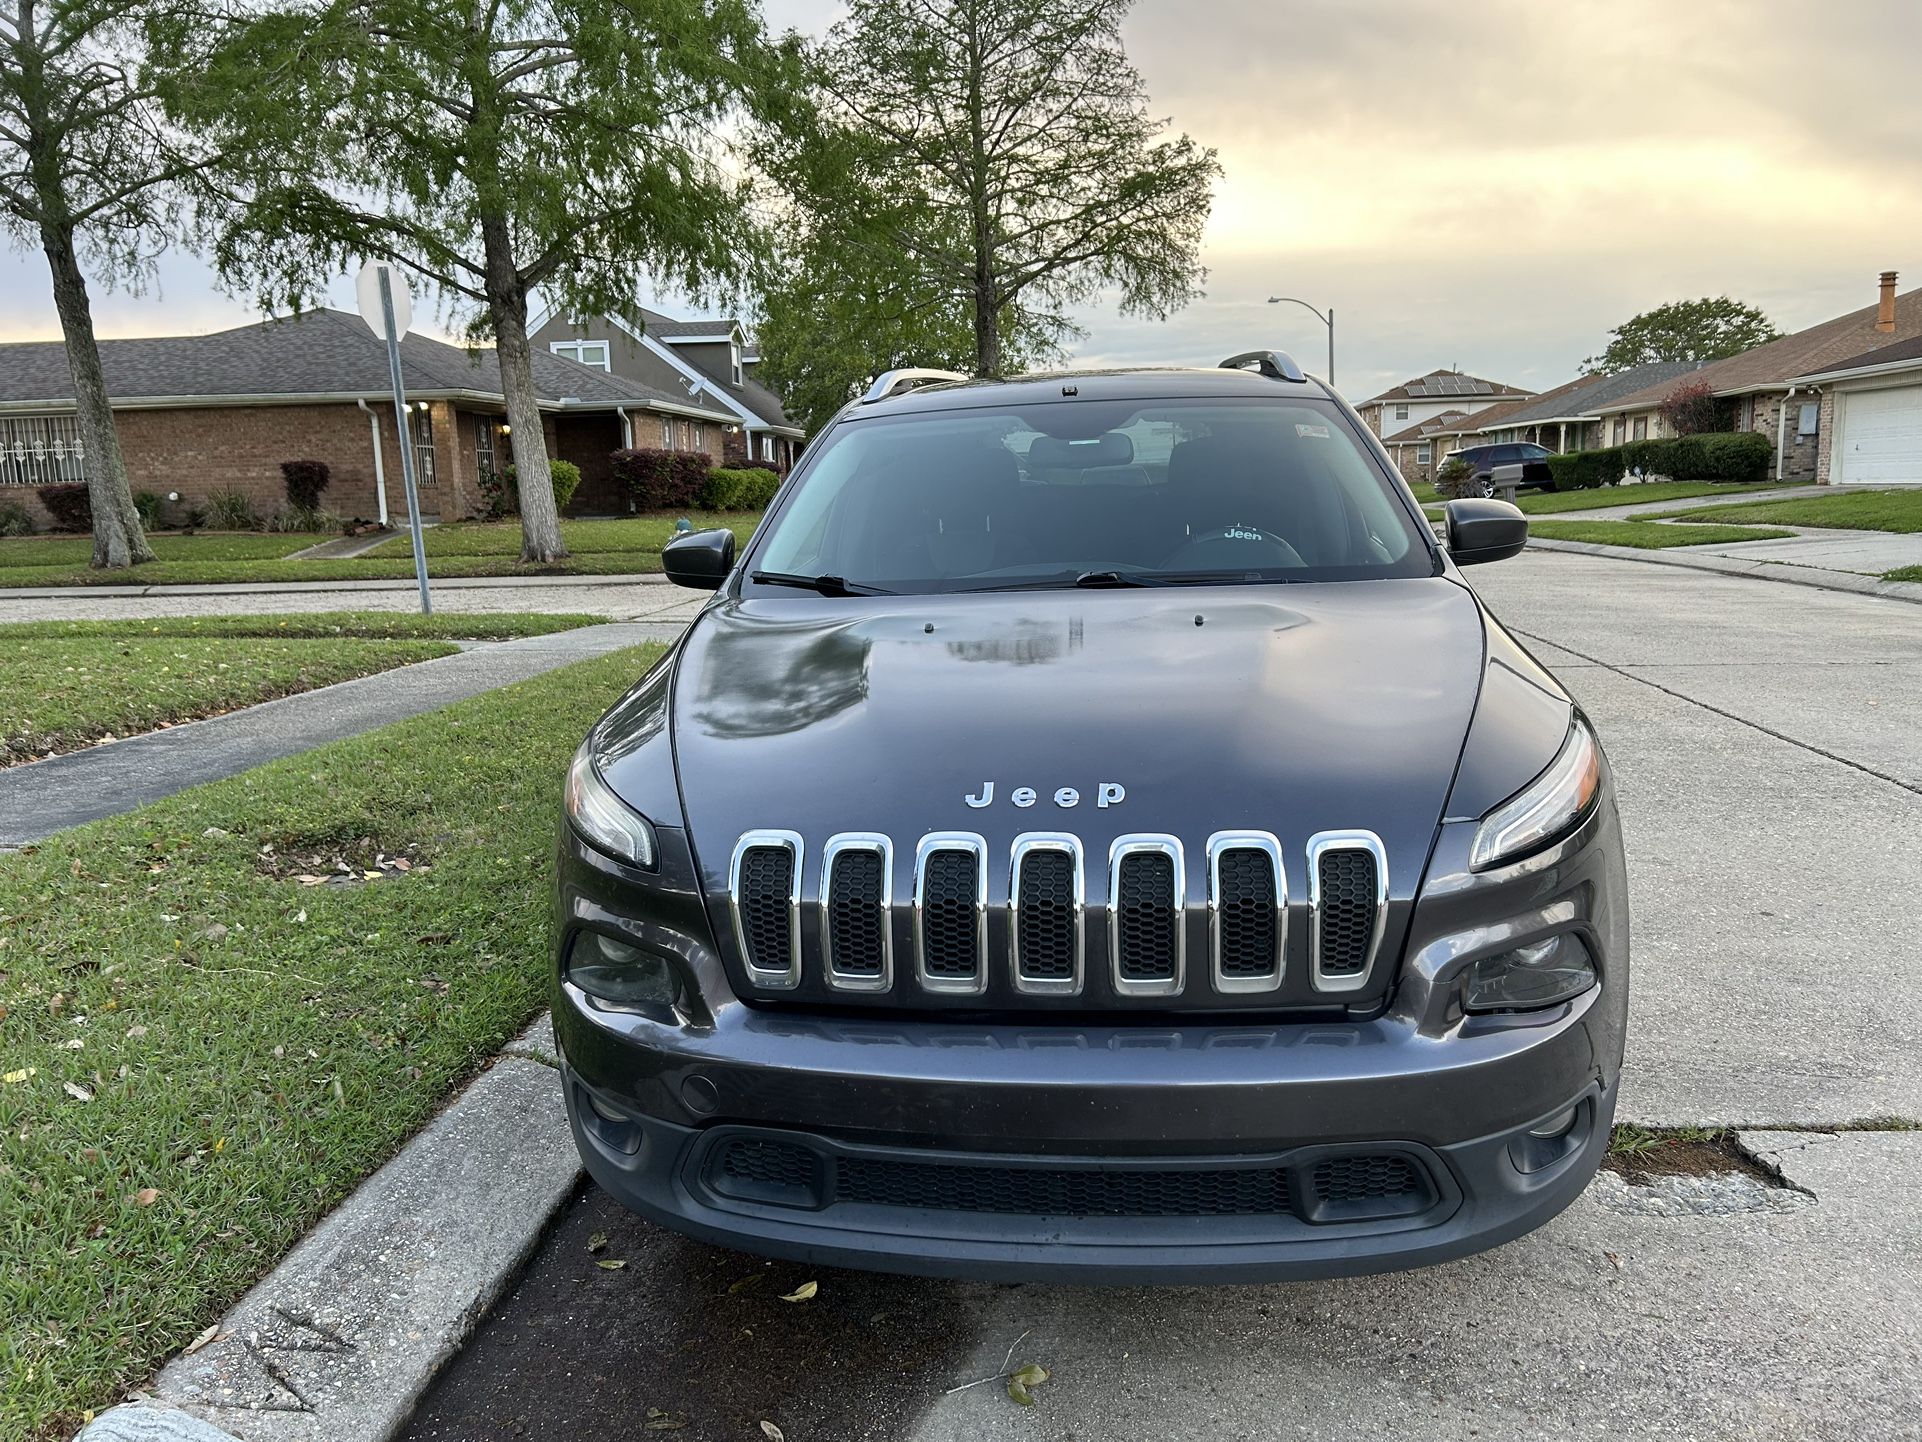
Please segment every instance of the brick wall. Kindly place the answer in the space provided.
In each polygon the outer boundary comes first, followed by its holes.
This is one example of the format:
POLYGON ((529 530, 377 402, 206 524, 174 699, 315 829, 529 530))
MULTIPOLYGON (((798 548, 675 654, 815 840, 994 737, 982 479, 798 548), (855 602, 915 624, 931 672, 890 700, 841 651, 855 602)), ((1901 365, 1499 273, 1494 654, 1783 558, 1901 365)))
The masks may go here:
MULTIPOLYGON (((1778 439, 1778 420, 1786 407, 1786 421, 1781 432, 1782 448, 1780 475, 1785 483, 1806 484, 1827 480, 1822 453, 1822 437, 1828 432, 1832 417, 1832 402, 1828 397, 1799 393, 1793 397, 1771 395, 1755 397, 1750 428, 1766 436, 1773 447, 1778 439), (1807 402, 1816 402, 1819 408, 1816 432, 1805 436, 1796 435, 1801 407, 1807 402)), ((1776 471, 1772 466, 1769 477, 1774 478, 1776 471)))

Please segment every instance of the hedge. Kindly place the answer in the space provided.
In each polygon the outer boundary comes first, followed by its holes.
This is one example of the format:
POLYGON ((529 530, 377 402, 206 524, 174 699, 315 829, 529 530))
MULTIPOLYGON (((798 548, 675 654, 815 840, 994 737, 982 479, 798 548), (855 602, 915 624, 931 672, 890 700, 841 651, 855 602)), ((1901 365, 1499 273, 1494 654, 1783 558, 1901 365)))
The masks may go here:
POLYGON ((1646 477, 1660 476, 1679 481, 1748 482, 1767 480, 1774 450, 1767 436, 1756 432, 1715 433, 1628 442, 1622 445, 1550 457, 1549 465, 1558 490, 1579 490, 1614 484, 1634 470, 1646 477))
POLYGON ((286 497, 292 508, 300 512, 316 512, 321 506, 321 494, 330 484, 330 470, 326 462, 315 460, 290 460, 279 463, 286 497))
POLYGON ((50 515, 52 527, 55 531, 78 532, 90 532, 92 528, 91 504, 88 486, 83 483, 72 483, 40 486, 34 491, 40 502, 50 515))
POLYGON ((713 511, 761 511, 770 504, 781 483, 780 476, 770 469, 756 467, 742 469, 716 468, 710 471, 698 498, 701 509, 713 511))
POLYGON ((614 480, 627 490, 641 510, 694 508, 699 505, 708 482, 711 460, 704 452, 643 448, 614 451, 610 458, 614 480))

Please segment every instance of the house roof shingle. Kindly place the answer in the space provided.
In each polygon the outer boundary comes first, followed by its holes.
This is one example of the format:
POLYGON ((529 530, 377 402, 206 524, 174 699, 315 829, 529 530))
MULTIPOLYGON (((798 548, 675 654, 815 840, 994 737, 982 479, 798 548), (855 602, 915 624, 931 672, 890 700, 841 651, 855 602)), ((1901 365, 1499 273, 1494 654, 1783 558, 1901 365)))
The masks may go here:
POLYGON ((1702 362, 1652 362, 1609 375, 1584 375, 1540 395, 1501 416, 1499 423, 1504 427, 1533 425, 1545 422, 1592 418, 1599 414, 1601 408, 1617 398, 1656 385, 1672 381, 1702 367, 1702 362))
MULTIPOLYGON (((1871 305, 1702 367, 1695 375, 1717 395, 1738 395, 1760 390, 1783 388, 1799 377, 1825 370, 1881 344, 1885 346, 1922 335, 1922 288, 1895 297, 1895 329, 1891 334, 1874 330, 1879 304, 1871 305)), ((1660 406, 1673 388, 1673 380, 1665 380, 1611 401, 1604 408, 1608 412, 1651 409, 1660 406)))
POLYGON ((714 364, 692 340, 729 336, 737 332, 741 333, 744 364, 753 349, 752 339, 736 317, 727 317, 677 321, 642 307, 639 313, 645 333, 674 348, 681 361, 697 370, 766 425, 801 432, 800 427, 786 416, 780 397, 744 370, 744 380, 738 384, 733 381, 730 368, 714 364))
POLYGON ((1468 413, 1457 408, 1426 419, 1390 435, 1383 437, 1383 444, 1388 445, 1418 443, 1427 439, 1434 433, 1441 430, 1453 422, 1464 418, 1468 413))
POLYGON ((1530 391, 1459 372, 1441 368, 1398 385, 1362 403, 1366 405, 1395 401, 1484 400, 1530 396, 1530 391))
POLYGON ((1837 361, 1824 363, 1819 371, 1808 371, 1805 376, 1826 375, 1912 361, 1922 364, 1922 332, 1912 337, 1837 361))
MULTIPOLYGON (((390 385, 386 347, 356 315, 324 309, 199 336, 104 340, 99 344, 108 390, 115 403, 332 396, 385 396, 390 385)), ((532 357, 536 392, 548 404, 671 406, 727 419, 725 414, 680 395, 537 350, 532 357)), ((466 393, 497 397, 503 393, 498 358, 493 348, 465 349, 418 334, 401 339, 403 380, 410 394, 427 397, 466 393)), ((0 405, 72 405, 72 383, 62 342, 0 342, 0 405)))

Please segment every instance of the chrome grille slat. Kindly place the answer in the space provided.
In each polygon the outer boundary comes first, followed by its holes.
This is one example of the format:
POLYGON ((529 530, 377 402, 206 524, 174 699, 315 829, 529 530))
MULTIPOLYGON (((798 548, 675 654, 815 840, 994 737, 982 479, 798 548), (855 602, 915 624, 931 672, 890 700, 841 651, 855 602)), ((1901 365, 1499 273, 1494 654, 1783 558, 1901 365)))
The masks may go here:
POLYGON ((1058 833, 1026 833, 1016 838, 1010 851, 1009 924, 1011 967, 1016 990, 1032 995, 1077 995, 1082 990, 1085 960, 1085 877, 1081 843, 1075 836, 1058 833))
POLYGON ((1141 834, 1118 837, 1110 848, 1108 916, 1111 981, 1116 993, 1127 996, 1164 996, 1180 994, 1185 984, 1185 873, 1181 843, 1174 836, 1141 834))
POLYGON ((801 877, 805 853, 803 839, 793 831, 746 832, 738 841, 729 866, 730 908, 736 942, 751 981, 771 989, 793 989, 799 985, 801 974, 799 910, 801 877))
POLYGON ((924 835, 916 849, 913 930, 917 982, 926 990, 936 993, 978 995, 987 988, 986 923, 987 873, 985 839, 974 833, 947 832, 924 835))
POLYGON ((1368 831, 1330 831, 1312 836, 1308 848, 1311 969, 1314 988, 1320 992, 1339 993, 1358 991, 1367 985, 1386 925, 1388 881, 1386 851, 1379 837, 1368 831))
POLYGON ((820 881, 819 920, 823 969, 829 988, 842 991, 887 992, 893 985, 892 901, 893 881, 892 843, 886 836, 872 833, 841 833, 830 838, 823 848, 820 881))
POLYGON ((1288 892, 1285 865, 1278 839, 1271 832, 1217 832, 1208 843, 1210 940, 1210 961, 1213 984, 1223 995, 1276 991, 1282 983, 1286 962, 1288 892))

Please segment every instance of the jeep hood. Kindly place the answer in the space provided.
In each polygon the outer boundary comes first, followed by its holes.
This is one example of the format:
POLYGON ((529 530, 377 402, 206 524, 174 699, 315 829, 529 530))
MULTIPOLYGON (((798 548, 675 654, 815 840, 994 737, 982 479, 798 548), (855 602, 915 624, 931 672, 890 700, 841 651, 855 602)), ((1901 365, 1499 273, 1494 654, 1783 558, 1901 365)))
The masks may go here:
POLYGON ((1482 678, 1485 638, 1478 603, 1460 584, 1441 578, 1257 588, 1176 588, 860 598, 787 597, 719 602, 697 620, 675 661, 670 725, 684 815, 701 873, 719 884, 741 833, 771 827, 801 833, 812 858, 825 838, 839 831, 885 832, 907 855, 925 832, 978 831, 1000 855, 1020 831, 1073 831, 1094 857, 1125 832, 1173 832, 1196 855, 1212 831, 1250 828, 1274 832, 1296 858, 1316 831, 1366 828, 1384 839, 1394 895, 1413 895, 1447 799, 1482 678), (1096 801, 1104 782, 1123 788, 1126 800, 1102 809, 1096 801), (1039 794, 1025 809, 1011 798, 1023 786, 1039 794), (1065 787, 1080 794, 1069 810, 1053 799, 1065 787), (992 782, 992 805, 966 804, 992 782))

